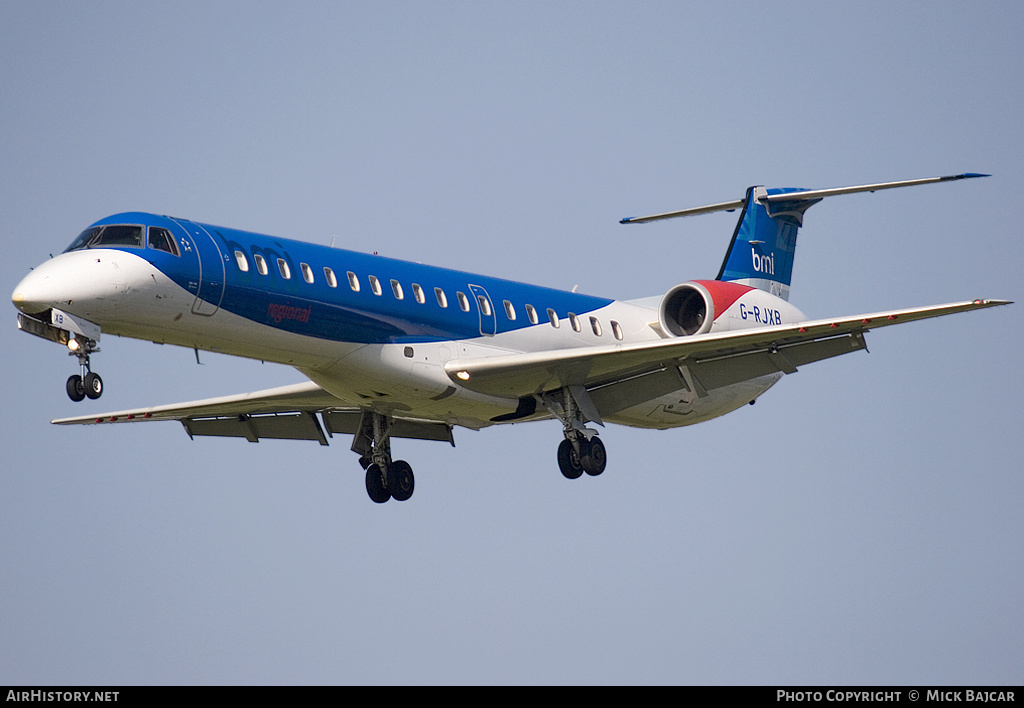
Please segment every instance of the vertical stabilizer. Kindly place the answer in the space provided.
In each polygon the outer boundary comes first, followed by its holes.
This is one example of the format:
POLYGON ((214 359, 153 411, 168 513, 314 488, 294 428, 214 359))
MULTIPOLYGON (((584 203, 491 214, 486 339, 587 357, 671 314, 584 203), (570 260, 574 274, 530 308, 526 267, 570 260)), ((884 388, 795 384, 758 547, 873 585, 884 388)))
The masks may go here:
POLYGON ((768 189, 761 187, 750 187, 747 192, 743 208, 717 280, 737 282, 757 288, 788 300, 798 231, 806 209, 819 200, 796 199, 792 201, 777 201, 777 197, 791 193, 800 193, 804 191, 796 188, 768 189), (776 197, 770 202, 766 197, 776 197))

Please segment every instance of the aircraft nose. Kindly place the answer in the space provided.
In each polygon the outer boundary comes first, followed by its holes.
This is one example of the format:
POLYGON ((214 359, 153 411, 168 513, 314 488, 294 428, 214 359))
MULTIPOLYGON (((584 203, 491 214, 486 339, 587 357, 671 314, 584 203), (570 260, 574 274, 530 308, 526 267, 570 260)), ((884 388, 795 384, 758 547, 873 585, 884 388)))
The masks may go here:
POLYGON ((35 315, 52 308, 56 308, 69 311, 93 307, 110 298, 114 287, 122 278, 118 273, 116 254, 109 253, 101 255, 96 252, 79 251, 60 255, 39 265, 23 278, 12 293, 12 303, 25 314, 35 315))
POLYGON ((55 290, 49 276, 38 268, 31 272, 20 281, 13 291, 11 298, 15 307, 26 314, 34 315, 42 312, 51 307, 54 300, 55 290))

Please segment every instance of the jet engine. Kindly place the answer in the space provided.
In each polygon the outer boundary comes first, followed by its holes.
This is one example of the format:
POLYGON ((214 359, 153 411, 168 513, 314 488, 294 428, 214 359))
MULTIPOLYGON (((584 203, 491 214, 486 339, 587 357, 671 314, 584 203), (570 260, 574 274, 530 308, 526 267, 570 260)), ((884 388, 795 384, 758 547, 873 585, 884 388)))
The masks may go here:
POLYGON ((716 315, 713 298, 704 285, 693 282, 688 282, 676 286, 669 290, 662 299, 659 309, 659 323, 663 331, 670 336, 686 336, 705 333, 710 330, 716 315))
POLYGON ((783 299, 759 289, 736 282, 703 280, 683 283, 670 289, 662 299, 658 311, 659 324, 665 336, 678 337, 730 330, 777 325, 806 320, 804 314, 783 299))

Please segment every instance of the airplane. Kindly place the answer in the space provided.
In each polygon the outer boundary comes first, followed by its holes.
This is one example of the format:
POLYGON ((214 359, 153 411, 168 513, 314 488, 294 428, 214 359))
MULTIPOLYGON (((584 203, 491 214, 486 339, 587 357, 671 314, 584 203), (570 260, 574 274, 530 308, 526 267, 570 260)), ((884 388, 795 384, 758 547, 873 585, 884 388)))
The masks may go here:
POLYGON ((416 483, 410 463, 392 458, 391 441, 404 438, 445 441, 454 446, 453 428, 481 429, 492 425, 556 419, 564 426, 556 461, 566 479, 600 475, 607 466, 607 451, 593 424, 665 429, 698 424, 752 403, 787 374, 813 362, 864 349, 867 330, 1006 304, 1005 300, 979 299, 941 305, 812 320, 788 302, 796 241, 806 209, 828 197, 987 176, 966 174, 826 189, 749 187, 742 199, 621 221, 626 225, 722 211, 741 212, 718 276, 674 285, 659 298, 625 302, 147 213, 121 213, 99 220, 82 232, 64 252, 33 269, 11 294, 21 330, 67 346, 81 368, 65 384, 72 401, 100 398, 104 382, 90 367, 104 333, 203 350, 289 365, 307 377, 304 383, 205 400, 56 419, 58 425, 177 420, 190 436, 312 440, 326 446, 334 435, 348 435, 365 473, 366 492, 375 503, 410 499, 416 483))

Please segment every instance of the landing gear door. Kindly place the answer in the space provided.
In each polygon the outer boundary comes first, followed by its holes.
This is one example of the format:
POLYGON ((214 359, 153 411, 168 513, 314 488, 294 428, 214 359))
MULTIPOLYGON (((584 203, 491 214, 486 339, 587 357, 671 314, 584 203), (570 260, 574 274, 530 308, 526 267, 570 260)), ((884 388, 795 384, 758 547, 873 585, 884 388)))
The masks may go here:
POLYGON ((494 306, 486 290, 481 286, 470 284, 468 286, 475 300, 480 319, 480 332, 482 335, 493 336, 496 332, 496 318, 494 306))

